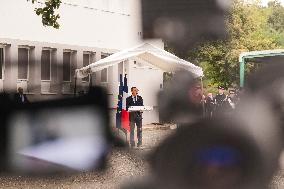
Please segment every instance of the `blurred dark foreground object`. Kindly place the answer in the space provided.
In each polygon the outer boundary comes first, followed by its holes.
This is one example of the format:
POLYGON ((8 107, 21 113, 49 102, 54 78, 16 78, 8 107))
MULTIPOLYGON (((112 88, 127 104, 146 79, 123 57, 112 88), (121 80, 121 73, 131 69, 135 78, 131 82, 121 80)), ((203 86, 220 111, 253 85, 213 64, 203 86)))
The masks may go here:
POLYGON ((223 115, 209 119, 200 119, 194 123, 188 124, 184 123, 173 135, 165 140, 153 153, 150 157, 150 163, 152 170, 151 179, 145 181, 140 183, 130 185, 124 188, 167 189, 172 189, 176 188, 183 189, 187 188, 210 189, 261 189, 268 188, 272 177, 277 170, 279 165, 279 157, 283 147, 282 143, 283 137, 279 125, 281 123, 276 114, 275 115, 271 104, 260 97, 254 97, 248 96, 242 102, 240 106, 232 115, 228 116, 223 115))
POLYGON ((158 103, 160 118, 164 122, 184 123, 188 123, 193 122, 197 119, 201 118, 203 115, 202 92, 202 85, 199 78, 194 77, 192 73, 185 71, 180 71, 175 73, 168 86, 164 88, 165 89, 158 94, 158 103))
POLYGON ((104 168, 107 155, 111 144, 114 140, 109 127, 109 121, 108 102, 106 92, 101 88, 96 87, 90 89, 89 93, 82 96, 66 99, 39 102, 21 105, 22 104, 15 104, 7 94, 0 94, 1 128, 1 149, 1 171, 6 172, 40 175, 63 172, 64 173, 95 170, 99 170, 104 168))
POLYGON ((223 38, 226 36, 224 17, 226 13, 229 9, 231 4, 231 0, 142 0, 142 19, 143 37, 144 39, 153 38, 161 38, 165 40, 180 51, 184 51, 192 48, 197 44, 223 38))
POLYGON ((265 64, 258 70, 249 77, 247 83, 245 83, 245 88, 246 92, 255 93, 262 93, 265 95, 270 95, 278 93, 278 94, 283 92, 283 88, 284 84, 284 63, 283 65, 284 60, 284 56, 280 56, 280 57, 270 60, 269 63, 265 64))
POLYGON ((281 128, 284 135, 284 66, 283 62, 284 60, 284 56, 280 56, 271 60, 270 60, 269 64, 266 64, 262 67, 255 73, 251 75, 248 79, 244 89, 246 95, 253 96, 258 96, 263 98, 263 101, 269 102, 273 108, 274 114, 278 116, 281 120, 281 128))

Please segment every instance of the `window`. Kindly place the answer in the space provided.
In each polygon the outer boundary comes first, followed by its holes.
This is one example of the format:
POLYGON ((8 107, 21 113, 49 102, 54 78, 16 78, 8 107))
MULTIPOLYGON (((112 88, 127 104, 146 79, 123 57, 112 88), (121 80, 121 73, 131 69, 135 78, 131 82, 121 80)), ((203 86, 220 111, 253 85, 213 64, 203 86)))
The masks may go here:
POLYGON ((29 68, 29 49, 27 48, 19 48, 18 51, 18 79, 24 80, 28 80, 29 68))
POLYGON ((3 79, 4 71, 4 49, 2 48, 0 48, 0 79, 3 79))
MULTIPOLYGON (((102 70, 101 73, 101 82, 107 82, 108 74, 108 69, 106 68, 102 70)), ((107 54, 102 54, 101 57, 101 59, 105 58, 110 55, 107 54)))
POLYGON ((63 81, 69 81, 70 83, 71 79, 71 52, 63 52, 63 81))
MULTIPOLYGON (((91 62, 91 54, 83 54, 83 67, 88 66, 91 62)), ((87 82, 89 81, 89 76, 84 78, 81 80, 87 82)))
POLYGON ((42 50, 41 63, 41 80, 45 80, 47 81, 51 80, 51 51, 49 50, 42 50))

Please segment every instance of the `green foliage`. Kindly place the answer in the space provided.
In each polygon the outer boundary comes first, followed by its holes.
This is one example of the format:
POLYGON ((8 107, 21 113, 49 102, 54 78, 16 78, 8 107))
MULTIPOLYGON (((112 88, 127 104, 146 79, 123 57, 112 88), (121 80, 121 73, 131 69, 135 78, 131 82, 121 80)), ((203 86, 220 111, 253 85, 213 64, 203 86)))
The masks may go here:
POLYGON ((274 1, 269 2, 268 6, 271 10, 272 9, 271 13, 268 18, 268 22, 271 27, 272 28, 279 32, 283 32, 284 30, 284 7, 282 7, 280 2, 276 0, 274 1))
MULTIPOLYGON (((239 78, 239 64, 238 60, 240 53, 248 51, 262 50, 279 48, 283 47, 284 38, 283 33, 283 25, 281 20, 284 20, 284 16, 280 19, 275 16, 284 14, 283 7, 277 3, 268 7, 262 7, 259 0, 253 0, 248 3, 243 0, 234 0, 231 10, 227 16, 225 21, 228 34, 228 38, 224 40, 209 42, 198 47, 190 51, 185 57, 187 59, 192 61, 203 68, 205 75, 205 80, 208 86, 213 86, 222 85, 227 88, 238 84, 239 78)), ((247 72, 251 72, 257 69, 257 65, 253 64, 247 66, 247 72)), ((173 49, 172 52, 176 52, 173 49)))
MULTIPOLYGON (((59 14, 56 14, 55 11, 57 9, 59 9, 61 2, 61 0, 46 0, 43 7, 39 8, 35 8, 35 11, 37 15, 42 17, 42 22, 43 26, 50 26, 54 28, 58 29, 60 26, 58 22, 59 18, 60 18, 59 14)), ((31 1, 33 4, 37 1, 35 0, 28 0, 26 1, 31 1)))

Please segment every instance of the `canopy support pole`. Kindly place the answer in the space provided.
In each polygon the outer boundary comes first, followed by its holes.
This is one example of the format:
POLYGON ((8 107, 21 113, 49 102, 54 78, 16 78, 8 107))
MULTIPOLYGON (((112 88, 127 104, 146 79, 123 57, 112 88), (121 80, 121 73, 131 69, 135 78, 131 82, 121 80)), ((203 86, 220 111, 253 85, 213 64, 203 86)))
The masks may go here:
POLYGON ((92 74, 90 72, 89 77, 89 90, 92 86, 92 74))
POLYGON ((77 89, 77 76, 75 76, 74 81, 75 79, 74 84, 74 97, 76 97, 77 89))
POLYGON ((244 82, 245 68, 245 59, 243 56, 240 62, 240 87, 243 88, 244 86, 244 82))

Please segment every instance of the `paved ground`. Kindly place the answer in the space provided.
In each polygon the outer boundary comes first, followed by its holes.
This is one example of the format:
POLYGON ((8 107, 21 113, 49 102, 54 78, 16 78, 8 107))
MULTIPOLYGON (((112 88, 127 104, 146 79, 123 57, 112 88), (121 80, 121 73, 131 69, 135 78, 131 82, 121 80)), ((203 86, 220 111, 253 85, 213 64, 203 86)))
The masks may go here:
POLYGON ((114 149, 111 153, 109 157, 109 164, 108 168, 105 172, 97 173, 93 172, 83 173, 78 175, 68 176, 60 176, 45 178, 38 178, 18 176, 0 176, 0 188, 18 189, 19 188, 43 188, 78 189, 82 188, 86 189, 101 188, 119 188, 120 185, 129 182, 129 181, 146 175, 149 169, 146 161, 145 160, 145 156, 161 141, 168 135, 173 132, 173 130, 157 129, 154 130, 149 127, 144 130, 143 133, 144 144, 142 149, 124 150, 118 149, 114 149))

